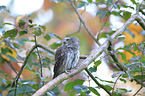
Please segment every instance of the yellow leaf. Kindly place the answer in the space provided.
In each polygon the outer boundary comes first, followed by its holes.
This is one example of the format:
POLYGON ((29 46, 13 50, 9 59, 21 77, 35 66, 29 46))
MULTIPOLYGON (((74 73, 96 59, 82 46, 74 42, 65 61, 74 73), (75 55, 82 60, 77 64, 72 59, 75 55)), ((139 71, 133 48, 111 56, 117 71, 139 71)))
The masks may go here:
MULTIPOLYGON (((8 61, 10 61, 9 57, 5 56, 7 55, 11 56, 16 59, 17 55, 16 51, 8 46, 4 44, 6 43, 4 42, 2 42, 0 46, 1 46, 0 49, 2 47, 3 48, 7 48, 11 50, 11 54, 10 52, 7 52, 6 55, 2 54, 1 54, 2 58, 8 61)), ((0 51, 1 52, 1 49, 0 51)))

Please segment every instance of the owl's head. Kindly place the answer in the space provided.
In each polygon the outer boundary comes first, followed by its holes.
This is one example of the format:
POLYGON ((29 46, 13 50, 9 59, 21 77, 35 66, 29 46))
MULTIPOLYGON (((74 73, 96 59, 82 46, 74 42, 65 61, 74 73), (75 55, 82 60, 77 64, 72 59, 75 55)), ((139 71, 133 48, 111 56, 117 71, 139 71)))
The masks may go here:
POLYGON ((65 37, 62 42, 63 44, 68 46, 71 47, 78 49, 80 48, 80 42, 78 38, 76 37, 65 37))

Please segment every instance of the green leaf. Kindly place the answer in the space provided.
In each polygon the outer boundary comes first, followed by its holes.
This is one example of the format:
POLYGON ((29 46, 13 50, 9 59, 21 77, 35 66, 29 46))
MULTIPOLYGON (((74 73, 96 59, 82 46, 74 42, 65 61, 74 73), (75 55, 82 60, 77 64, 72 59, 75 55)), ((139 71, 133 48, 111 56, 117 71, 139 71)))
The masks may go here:
POLYGON ((134 7, 129 6, 125 5, 122 4, 122 7, 126 8, 130 8, 134 10, 134 7))
POLYGON ((96 78, 103 82, 111 83, 115 83, 112 81, 103 80, 97 77, 94 78, 96 78))
POLYGON ((69 96, 75 96, 76 92, 76 90, 75 90, 71 91, 71 92, 69 96))
POLYGON ((32 24, 33 21, 31 19, 27 20, 32 24))
POLYGON ((44 37, 44 39, 46 39, 48 41, 52 38, 48 35, 50 34, 46 34, 44 37))
POLYGON ((96 96, 100 96, 100 95, 96 89, 92 87, 89 87, 89 90, 93 92, 96 96))
POLYGON ((123 17, 126 21, 131 17, 131 13, 127 11, 126 11, 124 12, 123 13, 123 17))
POLYGON ((101 63, 101 61, 99 60, 93 63, 95 64, 94 67, 95 67, 99 66, 101 63))
POLYGON ((40 27, 44 30, 42 31, 46 31, 46 26, 43 26, 39 25, 39 27, 40 27))
POLYGON ((34 29, 34 33, 36 36, 40 36, 43 32, 42 32, 40 27, 35 27, 37 28, 32 28, 34 29))
POLYGON ((11 56, 10 55, 6 55, 11 61, 16 62, 17 62, 17 60, 11 56))
POLYGON ((11 23, 4 23, 6 26, 6 24, 9 25, 14 25, 11 23))
POLYGON ((6 84, 6 81, 8 80, 4 79, 0 79, 0 83, 1 82, 6 84))
POLYGON ((27 25, 31 28, 35 26, 37 26, 37 24, 33 24, 31 25, 27 25))
POLYGON ((20 36, 28 33, 27 31, 19 31, 19 34, 20 36))
POLYGON ((135 0, 131 0, 131 2, 136 5, 137 5, 136 1, 135 0))
POLYGON ((108 5, 109 4, 112 4, 113 0, 107 0, 108 5))
POLYGON ((138 75, 134 76, 135 79, 139 80, 144 79, 145 75, 138 75))
POLYGON ((19 27, 23 27, 26 23, 25 21, 21 20, 19 20, 19 27))
POLYGON ((83 7, 88 3, 84 1, 79 1, 80 4, 76 6, 78 7, 76 8, 80 8, 83 7))
POLYGON ((58 87, 57 86, 53 88, 52 91, 57 95, 59 95, 61 93, 58 87))
POLYGON ((92 0, 86 0, 90 3, 92 3, 92 0))
POLYGON ((119 37, 121 36, 117 37, 119 41, 121 41, 125 39, 125 37, 119 37))
POLYGON ((104 10, 100 10, 96 13, 96 17, 97 15, 101 15, 99 18, 100 21, 101 21, 101 19, 106 16, 107 13, 107 11, 104 11, 104 10), (101 14, 102 14, 102 15, 101 14))
POLYGON ((0 90, 3 91, 7 90, 10 86, 10 84, 8 85, 1 84, 0 86, 0 90))
POLYGON ((91 73, 94 72, 98 71, 97 70, 97 67, 90 67, 89 70, 91 73))
POLYGON ((111 35, 115 33, 115 31, 111 31, 111 32, 108 33, 108 32, 101 33, 99 36, 99 40, 101 38, 107 38, 107 35, 111 36, 111 35))
POLYGON ((58 39, 62 40, 62 38, 61 38, 57 35, 51 32, 50 31, 49 36, 58 38, 58 39))
POLYGON ((8 48, 3 48, 2 46, 1 51, 2 52, 0 53, 5 54, 8 52, 12 53, 12 51, 8 48))
POLYGON ((53 49, 57 49, 61 44, 62 43, 54 42, 51 46, 50 44, 50 48, 53 49))
POLYGON ((143 55, 141 59, 141 62, 145 62, 145 55, 143 55))
POLYGON ((109 85, 105 85, 103 86, 109 90, 107 91, 110 91, 114 89, 109 85))
POLYGON ((2 6, 4 5, 0 6, 0 10, 7 10, 6 6, 2 6))
POLYGON ((4 33, 4 38, 9 38, 7 37, 13 38, 17 35, 18 31, 17 29, 11 29, 13 30, 9 30, 4 33))
POLYGON ((76 85, 78 86, 74 86, 74 90, 75 89, 77 93, 81 93, 81 91, 87 91, 88 87, 83 85, 76 85))
POLYGON ((124 83, 128 82, 124 79, 120 78, 119 80, 124 82, 124 83))
POLYGON ((65 86, 64 92, 65 91, 69 92, 68 93, 75 88, 73 87, 77 85, 82 85, 83 84, 85 80, 77 79, 75 81, 67 83, 65 86))
POLYGON ((128 61, 126 59, 126 55, 125 54, 118 51, 117 54, 120 54, 122 59, 123 60, 124 60, 127 65, 128 61))

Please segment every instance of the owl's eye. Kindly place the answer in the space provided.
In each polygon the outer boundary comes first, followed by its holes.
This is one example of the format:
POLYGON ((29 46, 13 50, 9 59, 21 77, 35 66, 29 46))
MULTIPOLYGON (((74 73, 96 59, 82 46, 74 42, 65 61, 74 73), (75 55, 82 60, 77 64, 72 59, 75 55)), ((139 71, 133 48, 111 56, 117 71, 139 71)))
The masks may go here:
POLYGON ((66 39, 67 42, 69 42, 69 39, 66 39))

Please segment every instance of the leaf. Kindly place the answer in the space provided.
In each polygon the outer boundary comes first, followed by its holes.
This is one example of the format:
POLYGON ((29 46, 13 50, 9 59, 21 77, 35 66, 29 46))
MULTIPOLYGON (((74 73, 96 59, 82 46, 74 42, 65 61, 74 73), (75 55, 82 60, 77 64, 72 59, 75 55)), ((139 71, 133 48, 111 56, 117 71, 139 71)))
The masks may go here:
POLYGON ((0 6, 0 10, 7 10, 6 6, 2 6, 4 5, 0 6))
POLYGON ((27 31, 19 31, 19 35, 21 36, 28 33, 27 31))
POLYGON ((144 79, 145 75, 138 75, 134 76, 135 79, 139 80, 144 79))
POLYGON ((137 5, 136 1, 135 0, 131 0, 131 2, 136 5, 137 5))
POLYGON ((0 90, 3 91, 7 90, 10 86, 10 84, 8 85, 1 84, 0 86, 0 90))
POLYGON ((126 55, 125 54, 118 51, 118 52, 116 53, 121 55, 122 61, 123 59, 126 63, 127 65, 128 61, 126 59, 126 55))
POLYGON ((94 78, 96 78, 103 82, 111 83, 115 83, 112 81, 103 80, 97 77, 94 78))
POLYGON ((76 6, 78 7, 76 8, 80 8, 85 6, 87 2, 83 1, 79 1, 80 4, 76 6))
POLYGON ((141 59, 141 62, 145 62, 145 55, 143 55, 141 59))
POLYGON ((99 66, 101 63, 101 61, 99 60, 93 63, 95 64, 94 67, 95 67, 99 66))
POLYGON ((92 3, 92 0, 86 0, 90 3, 92 3))
POLYGON ((9 25, 14 25, 11 23, 4 23, 6 26, 6 24, 9 25))
POLYGON ((83 84, 85 80, 77 79, 75 81, 67 83, 65 86, 64 92, 65 91, 69 92, 68 93, 75 88, 73 87, 77 85, 82 85, 83 84))
POLYGON ((31 25, 27 25, 31 28, 35 26, 37 26, 37 24, 33 24, 31 25))
POLYGON ((33 21, 31 19, 27 20, 32 24, 33 21))
POLYGON ((8 53, 6 52, 12 53, 12 51, 8 48, 4 48, 2 47, 1 49, 1 53, 4 54, 8 53))
POLYGON ((42 31, 46 31, 46 26, 43 26, 39 25, 39 27, 40 27, 44 30, 42 31))
POLYGON ((25 21, 21 20, 19 20, 19 27, 23 27, 26 23, 25 21))
POLYGON ((111 91, 113 88, 109 85, 104 85, 104 87, 105 87, 109 90, 107 91, 111 91))
POLYGON ((44 39, 46 39, 48 41, 52 38, 48 35, 50 34, 46 34, 44 37, 44 39))
POLYGON ((96 89, 92 87, 89 87, 89 90, 93 92, 96 96, 100 96, 100 95, 96 89))
POLYGON ((94 72, 98 71, 97 70, 97 67, 90 67, 89 70, 91 73, 94 72))
POLYGON ((131 17, 131 13, 127 11, 126 11, 124 12, 123 13, 123 17, 126 21, 131 17))
POLYGON ((124 79, 120 78, 119 80, 124 82, 124 83, 128 82, 124 79))
POLYGON ((58 87, 57 86, 53 88, 52 91, 57 95, 59 95, 61 93, 58 87))
POLYGON ((13 38, 17 35, 18 31, 17 29, 11 29, 13 30, 9 30, 4 33, 4 38, 9 38, 7 37, 13 38))
POLYGON ((97 15, 101 15, 99 18, 100 21, 101 21, 101 19, 106 16, 107 13, 107 11, 104 11, 104 10, 100 10, 96 13, 96 17, 97 15), (101 14, 102 14, 102 15, 101 14))
POLYGON ((58 38, 58 39, 62 40, 62 38, 61 38, 57 35, 51 32, 50 31, 49 36, 58 38))
POLYGON ((51 45, 50 46, 51 49, 55 49, 61 45, 61 43, 55 42, 51 45))
POLYGON ((74 86, 74 90, 75 89, 77 93, 81 93, 81 91, 87 91, 88 87, 83 85, 76 85, 78 86, 74 86))
POLYGON ((37 28, 32 28, 34 29, 34 33, 36 36, 40 36, 43 32, 42 32, 40 27, 35 27, 37 28))
POLYGON ((110 4, 112 4, 113 0, 108 0, 106 1, 110 4))
POLYGON ((107 35, 111 36, 111 35, 115 33, 115 31, 110 32, 108 33, 109 32, 104 32, 99 35, 99 39, 102 38, 107 38, 107 35))
POLYGON ((11 61, 16 62, 18 61, 13 57, 9 55, 6 55, 11 61))

